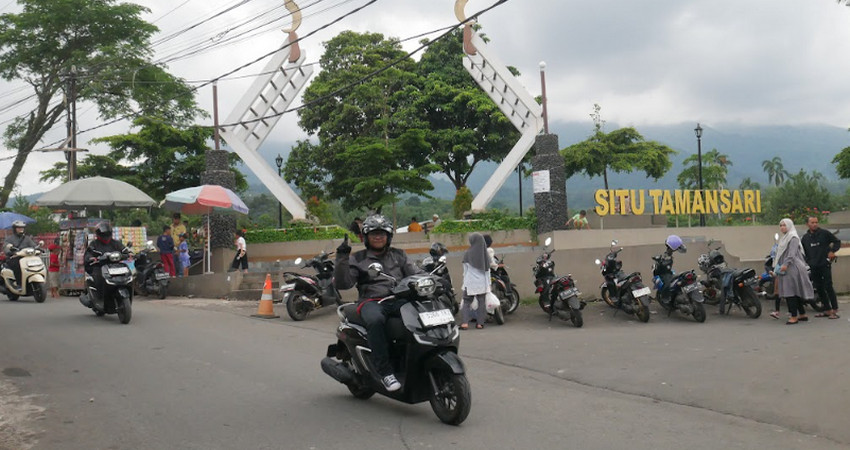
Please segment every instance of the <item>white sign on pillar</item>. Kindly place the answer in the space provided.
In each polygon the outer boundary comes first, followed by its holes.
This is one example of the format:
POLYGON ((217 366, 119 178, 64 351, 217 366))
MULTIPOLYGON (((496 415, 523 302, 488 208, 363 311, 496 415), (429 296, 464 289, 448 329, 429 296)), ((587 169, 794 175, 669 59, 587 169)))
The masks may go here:
POLYGON ((292 0, 287 0, 286 7, 292 12, 293 26, 288 30, 283 30, 289 34, 285 43, 267 64, 262 73, 256 80, 227 118, 227 126, 220 126, 221 135, 249 168, 292 215, 294 219, 306 219, 306 205, 292 189, 262 157, 257 151, 286 110, 306 84, 313 72, 313 66, 304 66, 305 54, 299 48, 295 31, 301 21, 300 11, 292 0))

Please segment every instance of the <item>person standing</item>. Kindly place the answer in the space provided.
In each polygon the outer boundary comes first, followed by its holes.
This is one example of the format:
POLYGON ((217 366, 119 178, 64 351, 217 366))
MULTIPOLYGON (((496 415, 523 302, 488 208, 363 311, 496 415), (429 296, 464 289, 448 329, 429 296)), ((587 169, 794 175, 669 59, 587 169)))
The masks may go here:
MULTIPOLYGON (((180 235, 186 233, 187 230, 185 225, 181 221, 181 215, 179 212, 175 212, 172 217, 171 231, 172 239, 175 237, 179 238, 180 235)), ((183 276, 183 269, 182 265, 181 260, 178 253, 176 257, 174 257, 174 262, 175 272, 176 276, 181 277, 183 276)))
POLYGON ((60 254, 59 238, 57 238, 48 246, 49 254, 48 275, 47 280, 50 293, 52 298, 58 298, 60 264, 59 252, 60 254))
POLYGON ((190 258, 187 237, 187 233, 183 233, 179 235, 179 242, 177 246, 178 258, 180 261, 180 266, 182 267, 183 277, 188 277, 189 275, 190 258))
POLYGON ((835 256, 835 252, 841 248, 841 241, 831 232, 819 227, 819 219, 813 216, 808 218, 807 223, 808 230, 801 239, 806 260, 811 270, 811 277, 814 287, 828 309, 814 317, 827 317, 831 319, 838 319, 838 304, 832 281, 831 264, 835 256))
POLYGON ((430 229, 433 230, 437 227, 443 222, 437 214, 433 214, 432 217, 432 223, 430 229))
POLYGON ((802 299, 814 299, 814 289, 807 273, 802 244, 793 223, 790 218, 783 218, 780 222, 780 237, 778 245, 775 270, 780 297, 785 298, 791 315, 786 324, 791 325, 796 324, 800 321, 808 321, 802 299))
POLYGON ((422 232, 423 230, 422 226, 417 221, 416 217, 412 217, 410 223, 408 227, 408 232, 422 232))
POLYGON ((476 329, 483 329, 487 317, 486 304, 486 294, 490 292, 490 262, 484 237, 479 233, 470 233, 469 238, 470 247, 465 253, 463 259, 463 301, 461 307, 462 321, 460 329, 468 329, 468 324, 472 317, 476 317, 476 329), (477 300, 477 312, 473 315, 471 311, 472 300, 477 300))
POLYGON ((235 255, 231 265, 231 270, 237 270, 242 269, 244 273, 248 272, 247 244, 244 237, 245 233, 244 230, 238 230, 235 232, 236 238, 235 244, 236 248, 236 255, 235 255))
POLYGON ((158 249, 159 249, 161 261, 164 269, 171 277, 175 277, 175 268, 173 256, 175 246, 174 241, 171 235, 172 231, 170 225, 164 225, 162 233, 158 238, 156 244, 158 249))

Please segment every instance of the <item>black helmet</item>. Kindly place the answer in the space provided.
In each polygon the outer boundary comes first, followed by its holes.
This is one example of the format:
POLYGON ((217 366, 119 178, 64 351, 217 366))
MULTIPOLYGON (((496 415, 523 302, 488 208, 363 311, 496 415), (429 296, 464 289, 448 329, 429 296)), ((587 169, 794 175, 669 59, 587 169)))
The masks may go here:
MULTIPOLYGON (((387 247, 391 244, 394 229, 391 221, 381 214, 373 214, 365 219, 362 225, 362 232, 365 238, 370 233, 377 230, 382 230, 386 232, 388 236, 387 239, 387 247)), ((364 239, 365 246, 369 247, 368 239, 364 239)))
POLYGON ((437 258, 449 252, 447 248, 441 243, 435 241, 430 248, 429 253, 432 257, 437 258))
POLYGON ((13 232, 17 235, 19 236, 23 236, 26 226, 25 222, 24 222, 20 220, 16 220, 12 222, 12 224, 13 232), (20 233, 18 230, 20 227, 20 233))
POLYGON ((112 229, 108 222, 101 222, 96 226, 95 232, 98 238, 103 238, 112 237, 112 229))

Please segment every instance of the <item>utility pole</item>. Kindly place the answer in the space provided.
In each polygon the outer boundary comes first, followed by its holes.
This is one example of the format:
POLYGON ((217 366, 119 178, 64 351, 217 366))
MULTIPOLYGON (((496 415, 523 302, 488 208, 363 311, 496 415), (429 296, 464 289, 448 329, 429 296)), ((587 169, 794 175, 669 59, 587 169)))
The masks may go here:
POLYGON ((66 159, 68 163, 68 181, 73 181, 76 177, 76 151, 77 147, 76 138, 77 127, 76 108, 76 67, 72 65, 69 80, 69 95, 67 109, 68 124, 67 126, 69 151, 66 151, 66 159))

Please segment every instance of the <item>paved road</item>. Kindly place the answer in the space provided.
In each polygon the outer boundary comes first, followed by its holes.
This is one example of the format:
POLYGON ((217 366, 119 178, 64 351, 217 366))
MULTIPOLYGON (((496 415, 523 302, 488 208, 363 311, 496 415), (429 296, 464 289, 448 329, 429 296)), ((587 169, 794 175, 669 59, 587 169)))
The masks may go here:
POLYGON ((135 302, 133 323, 122 327, 114 316, 98 319, 70 297, 41 303, 0 301, 0 448, 228 449, 291 448, 299 449, 528 448, 648 449, 785 448, 836 449, 850 446, 850 394, 848 390, 850 330, 849 320, 817 319, 792 327, 767 317, 749 321, 740 312, 728 318, 710 315, 705 325, 656 313, 647 325, 593 303, 586 308, 585 328, 577 329, 564 322, 551 322, 534 306, 524 306, 504 325, 463 332, 461 354, 468 368, 473 395, 472 414, 459 428, 440 424, 427 404, 405 405, 377 396, 367 401, 354 400, 345 388, 322 373, 318 363, 332 339, 336 318, 333 309, 321 310, 307 321, 294 323, 277 304, 278 320, 250 319, 257 303, 198 299, 135 302))

